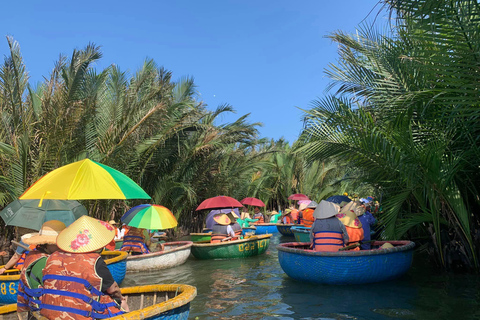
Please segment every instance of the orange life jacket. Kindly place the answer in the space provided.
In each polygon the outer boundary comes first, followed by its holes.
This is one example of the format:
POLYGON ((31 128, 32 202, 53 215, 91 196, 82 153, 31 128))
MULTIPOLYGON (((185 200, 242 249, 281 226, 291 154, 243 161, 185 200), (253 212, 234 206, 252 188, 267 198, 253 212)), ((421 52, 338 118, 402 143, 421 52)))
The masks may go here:
POLYGON ((284 218, 285 219, 284 222, 284 224, 292 224, 293 222, 292 223, 292 218, 288 215, 286 215, 282 220, 282 222, 284 218))
POLYGON ((40 313, 49 319, 76 320, 81 320, 111 317, 124 313, 116 302, 108 295, 101 293, 102 279, 96 274, 95 267, 97 260, 100 259, 100 255, 96 253, 75 254, 65 252, 57 251, 48 258, 43 274, 43 294, 41 298, 42 303, 40 313))
POLYGON ((290 212, 293 222, 296 222, 298 220, 299 212, 297 209, 294 209, 290 212))
POLYGON ((308 208, 307 208, 303 210, 303 215, 302 222, 305 227, 311 227, 313 224, 315 220, 315 219, 313 216, 314 209, 308 208))
MULTIPOLYGON (((363 240, 364 238, 364 232, 363 228, 354 228, 346 226, 345 227, 349 236, 349 241, 347 245, 351 245, 363 240)), ((360 250, 360 247, 358 247, 349 250, 356 251, 360 250)))
POLYGON ((265 223, 265 220, 263 214, 259 213, 257 214, 255 214, 253 218, 253 219, 257 219, 259 220, 254 223, 255 224, 265 223))
POLYGON ((322 231, 314 233, 313 246, 313 251, 337 251, 344 246, 343 236, 342 232, 336 231, 322 231))
POLYGON ((212 243, 218 243, 223 241, 221 240, 228 238, 229 236, 227 232, 227 226, 219 225, 220 224, 216 224, 212 226, 211 244, 212 243))
POLYGON ((17 262, 14 268, 19 270, 21 271, 23 269, 24 263, 26 256, 30 251, 35 250, 36 246, 36 245, 31 244, 33 245, 29 245, 30 250, 28 251, 23 252, 23 253, 20 258, 17 262))
POLYGON ((139 252, 137 253, 145 254, 150 252, 147 247, 145 243, 145 237, 142 229, 135 228, 131 228, 125 236, 124 235, 122 247, 119 249, 122 251, 139 252))
MULTIPOLYGON (((36 288, 32 290, 28 284, 26 272, 29 266, 44 257, 48 257, 49 255, 35 250, 29 253, 26 257, 24 263, 24 267, 21 272, 19 286, 18 284, 17 305, 17 312, 23 312, 34 311, 39 310, 40 300, 39 300, 42 293, 40 289, 36 288)), ((41 283, 41 279, 36 280, 41 283)))
POLYGON ((116 244, 115 240, 113 240, 108 244, 107 244, 105 248, 110 251, 114 251, 115 249, 116 244))

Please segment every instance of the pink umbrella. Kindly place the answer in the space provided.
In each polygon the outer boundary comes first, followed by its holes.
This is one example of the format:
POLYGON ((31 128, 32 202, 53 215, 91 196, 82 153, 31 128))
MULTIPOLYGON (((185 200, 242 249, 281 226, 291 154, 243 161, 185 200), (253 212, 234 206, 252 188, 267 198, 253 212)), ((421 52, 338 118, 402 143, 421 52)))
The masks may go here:
POLYGON ((196 211, 207 209, 224 208, 240 208, 244 206, 237 200, 231 197, 225 196, 217 196, 215 197, 209 198, 205 200, 197 207, 196 211))
POLYGON ((288 197, 288 200, 309 200, 308 196, 307 196, 303 194, 293 194, 288 197))
POLYGON ((259 199, 252 197, 249 197, 242 199, 240 202, 245 205, 249 205, 253 206, 264 207, 266 206, 264 202, 259 199))

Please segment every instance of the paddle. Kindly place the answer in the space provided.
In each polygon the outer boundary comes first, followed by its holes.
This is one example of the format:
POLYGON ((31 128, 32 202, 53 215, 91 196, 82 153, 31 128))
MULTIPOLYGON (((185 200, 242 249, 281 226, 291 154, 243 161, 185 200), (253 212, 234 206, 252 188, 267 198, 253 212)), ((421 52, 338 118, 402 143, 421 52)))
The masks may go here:
POLYGON ((338 251, 345 251, 351 249, 353 249, 360 246, 361 244, 370 243, 378 240, 369 240, 367 241, 361 241, 345 247, 339 249, 338 251))

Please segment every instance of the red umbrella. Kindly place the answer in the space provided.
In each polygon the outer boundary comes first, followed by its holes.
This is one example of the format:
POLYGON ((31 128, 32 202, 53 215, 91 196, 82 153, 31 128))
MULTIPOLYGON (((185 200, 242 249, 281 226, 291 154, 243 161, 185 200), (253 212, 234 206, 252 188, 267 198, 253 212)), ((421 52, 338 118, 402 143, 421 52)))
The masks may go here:
POLYGON ((247 205, 262 207, 264 207, 266 206, 264 202, 259 199, 252 197, 247 197, 240 201, 242 204, 247 205))
POLYGON ((244 206, 237 200, 231 197, 225 196, 217 196, 215 197, 209 198, 205 200, 197 207, 196 211, 201 210, 207 209, 224 208, 239 208, 244 206))
POLYGON ((307 196, 303 194, 293 194, 288 197, 288 200, 309 200, 308 196, 307 196))

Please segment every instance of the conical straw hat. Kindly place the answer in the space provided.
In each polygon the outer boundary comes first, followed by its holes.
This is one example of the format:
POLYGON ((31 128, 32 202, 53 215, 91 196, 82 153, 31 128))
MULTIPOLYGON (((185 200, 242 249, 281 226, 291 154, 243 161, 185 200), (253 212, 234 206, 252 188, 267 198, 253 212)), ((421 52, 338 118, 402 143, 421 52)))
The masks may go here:
POLYGON ((318 206, 316 208, 312 216, 316 219, 324 219, 332 217, 336 215, 339 211, 339 207, 337 204, 328 201, 322 200, 318 206))
POLYGON ((44 223, 38 233, 30 233, 23 235, 21 239, 25 243, 29 245, 36 244, 34 245, 47 244, 56 244, 57 237, 61 231, 65 229, 66 227, 64 223, 60 221, 56 220, 51 220, 44 223))
POLYGON ((355 202, 351 202, 342 208, 339 214, 337 214, 337 218, 346 226, 354 228, 362 228, 362 225, 355 213, 357 206, 355 202))
POLYGON ((61 250, 73 253, 86 253, 96 251, 104 247, 112 241, 115 235, 115 230, 113 226, 106 222, 84 215, 75 221, 58 235, 57 240, 57 245, 61 250))
POLYGON ((229 225, 231 222, 230 218, 225 214, 218 214, 213 217, 214 221, 221 225, 229 225))

